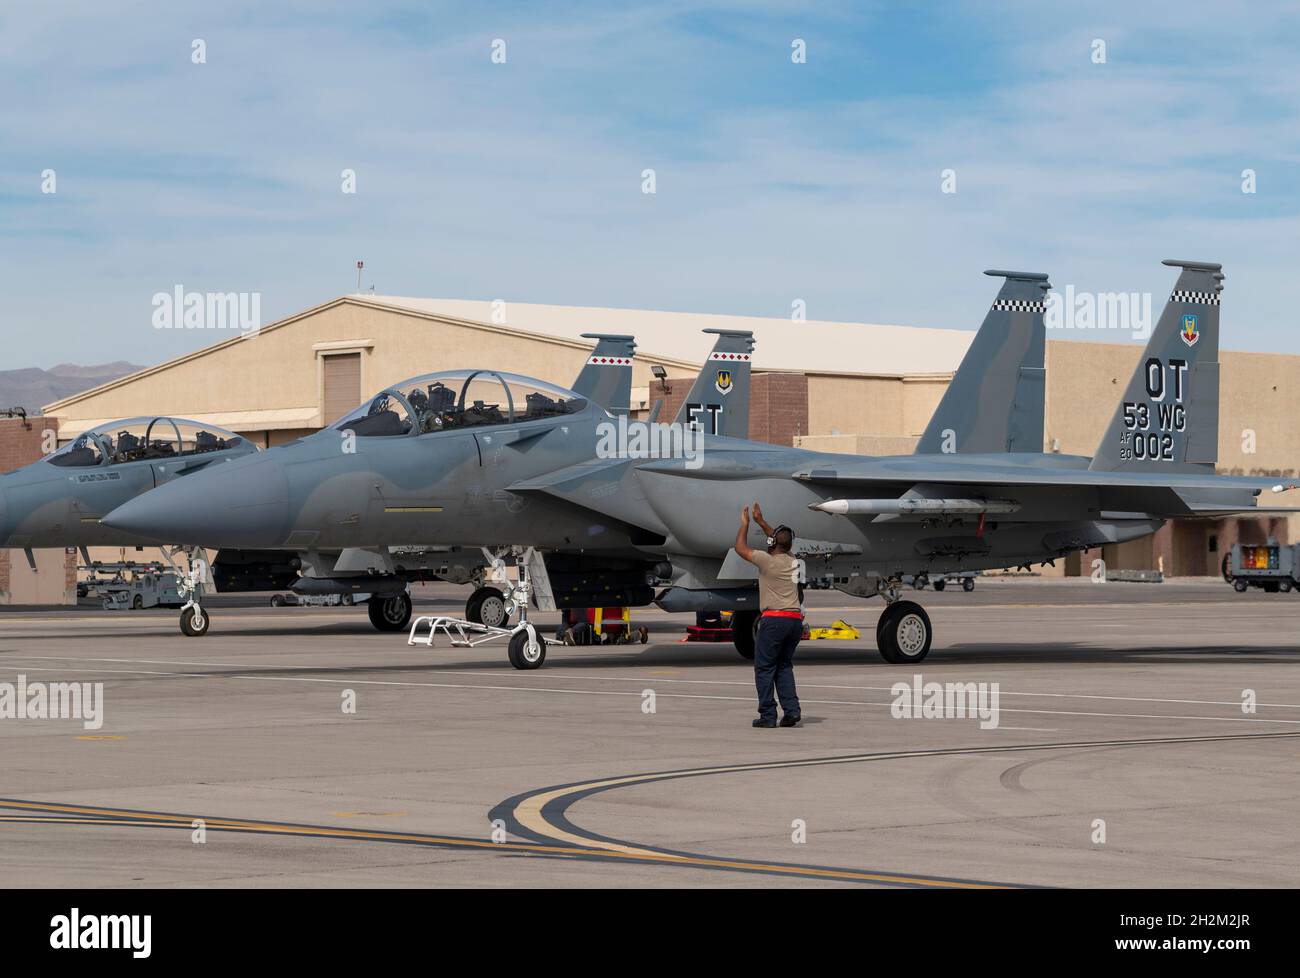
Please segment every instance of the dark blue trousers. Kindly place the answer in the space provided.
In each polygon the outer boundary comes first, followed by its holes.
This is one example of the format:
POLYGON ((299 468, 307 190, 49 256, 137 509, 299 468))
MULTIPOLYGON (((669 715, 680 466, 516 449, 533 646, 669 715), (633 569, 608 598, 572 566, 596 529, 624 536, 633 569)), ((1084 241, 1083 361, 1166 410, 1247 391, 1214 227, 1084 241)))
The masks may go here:
POLYGON ((801 618, 765 617, 760 619, 755 647, 754 663, 759 715, 765 719, 776 719, 777 697, 783 713, 798 717, 801 713, 793 672, 793 657, 802 635, 803 623, 801 618))

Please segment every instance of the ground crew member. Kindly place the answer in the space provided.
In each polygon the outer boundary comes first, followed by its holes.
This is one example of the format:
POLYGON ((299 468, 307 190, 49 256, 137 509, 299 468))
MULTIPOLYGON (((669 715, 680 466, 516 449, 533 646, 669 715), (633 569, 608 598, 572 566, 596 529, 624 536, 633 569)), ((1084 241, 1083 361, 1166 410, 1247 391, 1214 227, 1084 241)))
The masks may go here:
POLYGON ((759 504, 754 502, 752 516, 766 535, 766 552, 756 551, 747 544, 751 508, 743 508, 735 544, 736 554, 758 567, 761 615, 754 650, 754 663, 759 715, 753 722, 754 727, 777 727, 777 697, 783 713, 780 724, 783 728, 797 726, 802 718, 792 667, 794 653, 802 636, 803 622, 799 594, 799 561, 792 556, 793 532, 787 525, 771 527, 763 518, 759 504))

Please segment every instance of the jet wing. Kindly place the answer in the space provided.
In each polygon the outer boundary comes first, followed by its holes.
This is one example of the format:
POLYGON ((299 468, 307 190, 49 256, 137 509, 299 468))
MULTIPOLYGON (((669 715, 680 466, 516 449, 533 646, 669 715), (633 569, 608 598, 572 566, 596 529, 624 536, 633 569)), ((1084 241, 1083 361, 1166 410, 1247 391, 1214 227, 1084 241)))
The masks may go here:
MULTIPOLYGON (((915 456, 906 458, 814 465, 792 472, 792 477, 805 483, 844 491, 847 497, 895 495, 900 491, 936 499, 936 508, 951 504, 972 512, 982 498, 993 497, 1014 502, 1020 490, 1067 488, 1096 490, 1102 510, 1158 515, 1221 515, 1268 510, 1255 504, 1258 494, 1267 489, 1279 489, 1277 478, 1220 476, 1190 472, 1153 473, 1149 472, 1079 470, 986 463, 929 461, 915 456), (1243 494, 1239 502, 1214 497, 1229 489, 1243 494), (1212 498, 1196 499, 1202 493, 1212 498)), ((815 504, 826 512, 863 513, 870 509, 850 500, 836 500, 815 504)), ((1295 482, 1284 482, 1280 488, 1296 488, 1295 482)))
POLYGON ((831 486, 886 487, 919 483, 994 487, 1012 489, 1019 487, 1067 487, 1193 490, 1247 490, 1257 492, 1281 486, 1286 489, 1297 488, 1298 484, 1279 477, 1243 477, 1181 472, 1113 472, 1013 465, 930 462, 924 457, 910 456, 899 458, 809 466, 792 472, 792 477, 804 482, 831 486))

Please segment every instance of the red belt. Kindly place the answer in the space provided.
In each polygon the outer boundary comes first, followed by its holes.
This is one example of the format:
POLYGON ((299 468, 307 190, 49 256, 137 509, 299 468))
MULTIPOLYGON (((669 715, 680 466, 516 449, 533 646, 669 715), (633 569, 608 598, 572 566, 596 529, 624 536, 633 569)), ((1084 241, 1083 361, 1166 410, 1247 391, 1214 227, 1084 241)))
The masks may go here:
POLYGON ((801 611, 779 610, 766 610, 762 612, 762 617, 770 617, 791 618, 802 619, 803 615, 801 611))

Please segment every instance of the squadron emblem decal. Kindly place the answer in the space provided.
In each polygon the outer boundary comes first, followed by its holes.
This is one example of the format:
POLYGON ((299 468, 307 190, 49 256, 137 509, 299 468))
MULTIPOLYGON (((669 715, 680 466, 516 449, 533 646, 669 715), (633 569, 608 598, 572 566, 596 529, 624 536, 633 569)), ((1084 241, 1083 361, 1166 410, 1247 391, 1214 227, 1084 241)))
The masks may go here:
POLYGON ((724 395, 729 394, 733 387, 733 377, 730 369, 718 369, 715 381, 715 388, 719 393, 724 395))
POLYGON ((1199 339, 1198 322, 1198 317, 1193 314, 1187 314, 1182 317, 1182 325, 1180 336, 1185 344, 1190 347, 1195 345, 1199 339))

